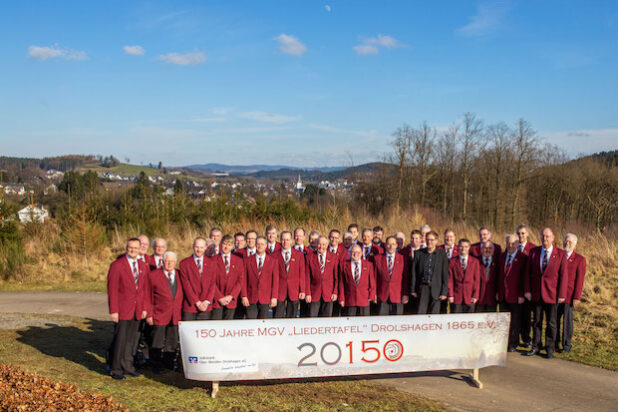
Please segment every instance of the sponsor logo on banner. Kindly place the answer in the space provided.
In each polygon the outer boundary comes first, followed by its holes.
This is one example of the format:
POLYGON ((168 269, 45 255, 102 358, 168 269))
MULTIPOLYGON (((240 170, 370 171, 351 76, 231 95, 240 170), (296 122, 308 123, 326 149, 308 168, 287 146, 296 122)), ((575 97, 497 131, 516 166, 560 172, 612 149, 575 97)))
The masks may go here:
POLYGON ((188 358, 188 362, 191 364, 197 364, 198 362, 198 357, 194 356, 189 356, 188 358))

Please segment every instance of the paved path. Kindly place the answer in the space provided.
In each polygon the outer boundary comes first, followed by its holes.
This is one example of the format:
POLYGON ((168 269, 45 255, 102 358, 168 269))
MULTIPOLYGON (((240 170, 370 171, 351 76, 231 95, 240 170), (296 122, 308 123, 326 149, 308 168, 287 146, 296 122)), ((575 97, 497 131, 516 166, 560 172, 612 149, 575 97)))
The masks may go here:
MULTIPOLYGON (((540 357, 525 357, 515 353, 509 353, 507 367, 490 367, 480 370, 480 377, 485 389, 477 389, 470 384, 465 371, 439 371, 398 375, 394 377, 375 379, 379 383, 442 402, 446 406, 454 410, 473 411, 587 411, 618 411, 618 373, 557 359, 548 360, 540 357)), ((1 292, 0 297, 0 312, 40 313, 86 317, 108 321, 106 293, 81 292, 1 292)))

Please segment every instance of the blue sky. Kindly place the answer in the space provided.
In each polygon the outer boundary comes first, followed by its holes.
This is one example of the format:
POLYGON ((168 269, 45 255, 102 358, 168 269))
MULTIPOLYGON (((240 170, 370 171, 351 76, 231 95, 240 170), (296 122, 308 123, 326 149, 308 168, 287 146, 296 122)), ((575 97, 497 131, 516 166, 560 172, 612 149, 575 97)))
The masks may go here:
POLYGON ((472 2, 454 1, 393 1, 207 1, 130 2, 122 1, 2 2, 0 13, 0 141, 3 155, 36 157, 73 153, 114 155, 133 163, 179 165, 215 162, 234 164, 264 163, 303 166, 328 166, 358 164, 378 159, 390 150, 391 132, 405 122, 415 126, 426 120, 441 131, 470 111, 489 124, 502 121, 512 125, 523 116, 543 138, 574 155, 618 148, 618 1, 530 1, 472 2))

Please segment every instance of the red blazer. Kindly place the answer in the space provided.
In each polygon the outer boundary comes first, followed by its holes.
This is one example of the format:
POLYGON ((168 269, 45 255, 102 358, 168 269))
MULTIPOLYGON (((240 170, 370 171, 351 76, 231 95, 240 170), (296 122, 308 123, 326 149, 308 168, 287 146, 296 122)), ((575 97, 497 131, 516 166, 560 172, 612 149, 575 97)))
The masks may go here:
POLYGON ((566 270, 568 274, 568 285, 565 303, 570 304, 572 303, 573 299, 581 300, 586 269, 586 260, 582 255, 572 252, 571 256, 566 261, 566 270))
POLYGON ((208 307, 207 312, 212 310, 215 287, 215 279, 212 267, 211 258, 203 255, 203 264, 202 273, 200 276, 193 254, 180 262, 180 277, 183 290, 183 301, 182 312, 197 313, 198 311, 197 307, 195 306, 196 302, 207 300, 212 303, 208 307))
POLYGON ((487 278, 482 258, 479 258, 480 268, 479 276, 480 280, 479 285, 479 299, 477 304, 481 305, 492 306, 496 306, 496 286, 498 274, 498 261, 492 257, 492 261, 489 267, 489 277, 487 278))
POLYGON ((373 258, 376 256, 381 254, 381 249, 377 246, 372 243, 370 249, 370 254, 366 257, 364 257, 365 244, 359 243, 359 246, 362 248, 363 258, 369 260, 373 262, 373 258))
POLYGON ((378 243, 380 244, 372 243, 377 249, 378 253, 375 254, 384 254, 385 252, 385 247, 383 242, 378 243))
POLYGON ((156 260, 153 253, 153 255, 148 255, 144 256, 146 264, 148 265, 150 271, 153 271, 157 269, 156 260))
MULTIPOLYGON (((459 249, 457 245, 454 245, 453 248, 453 252, 451 257, 454 257, 459 256, 459 249)), ((440 245, 438 247, 446 252, 446 245, 444 244, 440 245)), ((448 253, 447 256, 448 258, 448 253)))
POLYGON ((108 273, 107 284, 108 294, 109 314, 118 313, 119 320, 131 320, 135 316, 136 319, 141 320, 142 311, 146 310, 145 297, 145 291, 147 287, 149 271, 147 265, 142 261, 138 259, 138 284, 136 287, 131 267, 127 258, 125 257, 116 260, 111 264, 108 273))
POLYGON ((286 274, 284 259, 283 258, 283 250, 281 250, 272 255, 278 263, 279 283, 278 301, 282 302, 287 299, 291 301, 298 301, 299 297, 299 293, 305 293, 305 283, 306 279, 305 270, 305 258, 303 253, 292 248, 290 251, 290 263, 289 270, 286 274))
POLYGON ((232 309, 237 307, 237 301, 243 285, 246 275, 243 259, 231 253, 230 254, 230 270, 226 275, 224 259, 222 254, 215 255, 211 259, 211 266, 213 274, 215 280, 213 309, 220 308, 221 306, 218 300, 230 294, 233 298, 226 307, 232 309))
POLYGON ((531 293, 531 301, 536 302, 540 301, 555 304, 559 298, 566 299, 568 284, 568 275, 566 267, 566 253, 561 249, 554 246, 546 268, 541 272, 541 262, 542 246, 538 246, 530 251, 524 286, 524 292, 531 293))
POLYGON ((538 246, 529 241, 527 241, 525 246, 524 247, 523 255, 529 256, 530 251, 534 248, 538 246))
POLYGON ((338 293, 339 286, 338 283, 339 261, 336 255, 327 250, 324 274, 323 276, 320 269, 318 253, 314 252, 306 255, 306 294, 312 298, 312 302, 316 302, 320 298, 326 302, 331 302, 331 295, 338 293))
POLYGON ((528 262, 528 258, 525 254, 518 250, 509 268, 508 272, 506 272, 506 261, 508 254, 506 251, 501 254, 498 263, 498 275, 497 286, 498 300, 501 302, 506 302, 512 304, 518 303, 518 298, 524 296, 524 290, 523 286, 528 262))
POLYGON ((244 259, 244 264, 246 275, 245 280, 242 285, 242 297, 247 297, 250 304, 270 304, 272 298, 277 299, 279 292, 279 270, 278 261, 271 255, 265 254, 261 273, 258 277, 257 259, 255 255, 244 259))
POLYGON ((267 241, 266 255, 267 254, 275 253, 283 248, 280 243, 281 242, 276 241, 275 244, 274 252, 271 252, 270 250, 270 246, 267 241))
POLYGON ((171 321, 176 326, 181 319, 181 315, 183 302, 183 295, 181 282, 178 269, 175 270, 176 292, 175 296, 172 295, 171 289, 163 269, 157 269, 150 273, 146 294, 145 292, 148 317, 153 317, 153 321, 155 325, 163 326, 168 325, 171 321))
POLYGON ((401 297, 409 295, 409 288, 410 284, 409 277, 410 273, 409 262, 402 254, 395 253, 392 274, 390 277, 387 264, 387 254, 381 255, 375 257, 375 272, 377 287, 377 298, 379 302, 401 303, 401 297))
MULTIPOLYGON (((478 242, 471 245, 471 246, 469 254, 477 258, 481 258, 482 256, 481 244, 482 243, 478 242)), ((499 256, 502 252, 501 246, 493 241, 494 247, 493 260, 498 261, 499 256)))
POLYGON ((465 273, 461 266, 460 257, 454 257, 449 260, 449 275, 448 298, 453 297, 455 304, 462 304, 470 305, 472 297, 478 300, 480 291, 480 278, 482 265, 480 264, 479 260, 472 256, 469 256, 465 273))
POLYGON ((352 268, 352 260, 345 261, 341 266, 339 282, 339 289, 338 298, 340 302, 344 302, 345 306, 368 306, 370 300, 376 299, 376 281, 372 261, 361 259, 361 277, 358 286, 354 280, 352 268))

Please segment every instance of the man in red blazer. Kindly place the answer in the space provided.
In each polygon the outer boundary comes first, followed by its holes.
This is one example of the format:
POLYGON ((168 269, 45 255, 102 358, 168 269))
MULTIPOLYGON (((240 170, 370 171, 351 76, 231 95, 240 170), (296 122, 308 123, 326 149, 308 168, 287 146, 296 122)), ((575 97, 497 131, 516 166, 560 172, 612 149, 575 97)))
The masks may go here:
POLYGON ((573 334, 573 309, 580 304, 584 283, 586 268, 586 259, 581 255, 575 252, 578 240, 576 234, 568 233, 563 240, 563 244, 566 255, 566 271, 568 280, 568 284, 565 302, 558 305, 557 332, 557 336, 561 338, 562 348, 559 352, 568 353, 571 349, 571 341, 573 334), (559 333, 562 325, 562 335, 559 333))
POLYGON ((270 308, 275 308, 277 304, 277 300, 279 292, 279 270, 278 262, 274 256, 266 254, 267 246, 267 239, 263 236, 259 236, 256 241, 257 251, 256 255, 244 259, 244 263, 246 276, 241 288, 242 304, 245 306, 248 319, 267 319, 270 308))
POLYGON ((410 270, 409 265, 405 257, 397 252, 397 240, 393 235, 386 238, 385 246, 386 250, 385 254, 376 256, 375 261, 375 269, 377 289, 378 315, 382 316, 387 315, 402 315, 404 305, 408 303, 409 297, 409 274, 410 270))
POLYGON ((304 300, 305 296, 305 283, 306 279, 305 270, 305 261, 303 253, 293 248, 292 232, 287 231, 283 231, 280 236, 282 249, 276 252, 272 255, 278 263, 279 283, 279 291, 275 313, 275 318, 295 318, 297 314, 299 305, 299 300, 304 300))
MULTIPOLYGON (((481 227, 479 230, 479 237, 480 241, 472 245, 470 250, 470 254, 475 257, 480 258, 482 255, 482 245, 491 240, 491 231, 486 227, 481 227)), ((494 246, 494 260, 498 261, 497 260, 499 256, 502 252, 502 247, 494 242, 494 246)))
POLYGON ((329 248, 328 248, 330 252, 336 254, 339 258, 343 252, 343 248, 340 244, 341 233, 336 229, 331 229, 329 233, 329 248))
POLYGON ((397 253, 401 253, 405 246, 405 234, 402 232, 395 232, 394 236, 395 236, 397 243, 397 253))
POLYGON ((543 315, 546 319, 545 342, 547 358, 553 358, 554 354, 557 330, 557 306, 565 301, 568 287, 568 281, 566 269, 566 253, 553 245, 554 237, 553 231, 549 228, 545 228, 541 233, 541 239, 542 245, 531 250, 528 262, 528 266, 524 283, 524 297, 533 304, 533 336, 532 349, 525 355, 532 356, 539 352, 541 345, 541 335, 543 324, 543 315))
POLYGON ((107 280, 108 301, 110 317, 115 324, 113 337, 109 352, 110 373, 113 379, 120 380, 126 379, 124 375, 136 377, 141 375, 135 370, 133 362, 135 347, 138 337, 139 322, 147 315, 144 299, 146 286, 148 281, 148 268, 144 261, 138 260, 138 256, 140 249, 140 239, 132 238, 127 241, 125 256, 114 261, 109 268, 107 280))
POLYGON ((193 254, 180 262, 180 268, 179 275, 183 292, 182 321, 203 320, 209 320, 212 316, 212 303, 214 298, 215 286, 215 278, 211 266, 211 261, 205 254, 207 247, 207 242, 205 238, 201 237, 196 237, 193 242, 193 254))
POLYGON ((222 230, 221 229, 217 227, 212 227, 214 228, 211 228, 209 237, 211 238, 214 243, 214 250, 211 256, 219 255, 220 251, 220 245, 222 240, 223 234, 222 230))
POLYGON ((301 227, 297 227, 294 231, 294 249, 295 249, 306 254, 305 245, 304 246, 305 238, 305 230, 301 227))
POLYGON ((454 230, 450 228, 447 228, 444 233, 444 244, 437 247, 446 252, 448 258, 450 259, 459 255, 459 247, 455 244, 456 240, 456 236, 454 230))
POLYGON ((277 228, 273 225, 268 225, 266 228, 265 233, 267 241, 267 245, 266 254, 273 254, 281 249, 281 244, 277 240, 277 228))
POLYGON ((237 253, 241 250, 247 247, 246 242, 245 234, 241 232, 238 232, 234 234, 234 248, 233 253, 237 253))
POLYGON ((150 255, 145 256, 146 263, 149 265, 149 270, 154 271, 155 269, 159 269, 163 267, 163 255, 167 250, 167 243, 165 239, 156 237, 152 242, 152 246, 154 253, 150 255))
POLYGON ((251 229, 245 233, 246 247, 243 248, 234 252, 233 253, 242 258, 246 258, 246 257, 254 255, 256 253, 256 249, 257 231, 251 229))
POLYGON ((525 301, 524 297, 523 284, 527 265, 528 257, 519 250, 518 245, 518 240, 516 234, 510 234, 506 236, 506 250, 501 254, 498 262, 497 299, 500 305, 500 312, 511 312, 511 318, 508 343, 508 352, 515 352, 519 343, 520 325, 520 321, 522 313, 525 309, 523 306, 525 301))
POLYGON ((460 255, 449 260, 448 302, 452 305, 452 313, 467 313, 474 312, 474 306, 479 299, 480 284, 481 266, 479 260, 469 255, 470 247, 470 240, 463 238, 459 242, 460 255))
POLYGON ((380 226, 378 225, 379 226, 374 226, 372 230, 373 232, 373 236, 372 243, 379 249, 380 253, 380 254, 384 253, 385 247, 383 240, 384 233, 384 229, 380 226))
POLYGON ((380 254, 380 248, 373 244, 373 233, 372 229, 368 228, 364 228, 362 231, 362 244, 360 245, 362 248, 363 259, 373 261, 374 257, 375 256, 380 254))
MULTIPOLYGON (((532 349, 532 340, 531 335, 533 306, 531 302, 525 301, 520 307, 520 324, 521 326, 520 335, 523 342, 523 346, 527 349, 532 349)), ((529 256, 530 250, 538 246, 528 240, 529 236, 529 231, 527 226, 522 224, 515 229, 519 240, 518 245, 518 250, 526 256, 529 256)))
POLYGON ((239 294, 240 294, 245 277, 245 269, 243 259, 231 253, 234 246, 234 241, 231 235, 226 235, 222 237, 221 245, 221 253, 211 258, 211 268, 215 282, 212 319, 217 321, 222 319, 229 320, 234 319, 239 294))
POLYGON ((422 234, 419 230, 415 229, 411 231, 410 238, 411 239, 410 243, 401 250, 400 253, 408 258, 410 261, 414 259, 415 252, 420 250, 423 242, 422 234))
POLYGON ((150 347, 150 358, 153 363, 155 373, 161 373, 163 368, 173 369, 176 359, 176 353, 178 345, 178 323, 181 319, 183 295, 179 277, 176 269, 177 256, 174 252, 166 251, 163 256, 163 268, 154 270, 150 274, 145 296, 147 315, 146 321, 152 328, 150 347))
POLYGON ((354 223, 350 223, 347 228, 347 232, 351 233, 352 237, 353 244, 355 244, 360 243, 359 236, 359 228, 358 224, 354 223))
POLYGON ((145 263, 149 263, 147 261, 148 251, 150 246, 150 242, 148 237, 143 234, 138 236, 138 238, 140 241, 140 247, 137 259, 145 263))
POLYGON ((376 281, 372 262, 362 258, 362 248, 358 245, 352 246, 351 259, 344 262, 341 266, 338 282, 339 284, 339 290, 338 295, 340 304, 343 309, 343 316, 370 316, 370 301, 377 302, 376 293, 376 281))
POLYGON ((309 305, 309 316, 314 317, 318 316, 323 317, 331 317, 333 302, 337 300, 338 286, 338 266, 339 262, 337 256, 328 251, 328 239, 324 236, 319 236, 316 251, 306 255, 306 301, 309 305))
POLYGON ((497 259, 494 259, 494 244, 491 242, 486 242, 482 247, 483 254, 480 260, 481 263, 479 299, 476 305, 475 312, 496 312, 497 305, 496 302, 496 286, 498 267, 497 259))

